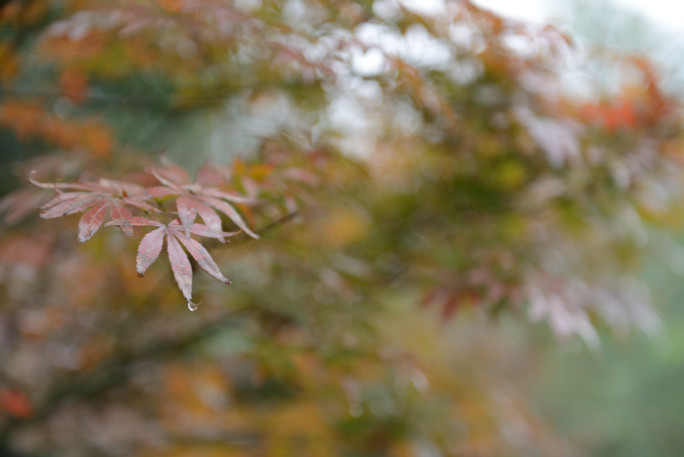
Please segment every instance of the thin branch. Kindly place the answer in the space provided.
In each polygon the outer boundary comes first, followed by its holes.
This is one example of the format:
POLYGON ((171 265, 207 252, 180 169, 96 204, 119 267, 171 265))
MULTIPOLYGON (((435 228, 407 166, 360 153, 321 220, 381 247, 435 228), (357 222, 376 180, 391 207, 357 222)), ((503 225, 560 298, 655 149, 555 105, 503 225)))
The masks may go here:
MULTIPOLYGON (((255 232, 259 235, 262 236, 289 222, 293 220, 300 215, 300 211, 296 210, 262 227, 255 232)), ((240 245, 255 239, 243 233, 234 238, 236 241, 231 242, 231 246, 240 245)))

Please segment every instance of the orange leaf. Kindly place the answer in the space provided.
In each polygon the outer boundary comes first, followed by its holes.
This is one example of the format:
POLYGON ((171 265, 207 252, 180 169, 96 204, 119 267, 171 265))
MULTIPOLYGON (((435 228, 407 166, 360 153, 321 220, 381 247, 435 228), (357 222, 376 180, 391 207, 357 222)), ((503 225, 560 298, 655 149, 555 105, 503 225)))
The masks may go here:
POLYGON ((33 409, 27 397, 23 392, 17 390, 6 388, 0 389, 0 410, 5 411, 11 415, 18 418, 27 418, 33 415, 33 409))

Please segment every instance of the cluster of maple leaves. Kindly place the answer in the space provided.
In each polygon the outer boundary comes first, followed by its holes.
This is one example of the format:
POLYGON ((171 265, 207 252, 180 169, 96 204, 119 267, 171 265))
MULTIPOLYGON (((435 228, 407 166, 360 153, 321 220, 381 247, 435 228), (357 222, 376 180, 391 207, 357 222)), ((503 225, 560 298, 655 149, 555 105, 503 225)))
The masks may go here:
POLYGON ((228 189, 230 170, 224 167, 207 164, 199 171, 194 182, 186 170, 166 159, 163 167, 151 168, 147 171, 154 179, 157 185, 146 186, 132 182, 103 179, 94 182, 44 183, 31 178, 33 184, 44 189, 51 189, 57 192, 56 196, 40 207, 42 218, 54 218, 82 213, 78 226, 78 240, 85 243, 103 226, 118 226, 127 236, 133 236, 133 227, 155 227, 142 238, 138 248, 135 268, 141 277, 160 255, 165 241, 168 256, 175 280, 181 292, 188 302, 189 309, 194 311, 198 306, 192 301, 192 267, 188 254, 196 261, 198 266, 219 281, 230 285, 229 280, 224 276, 206 248, 192 236, 215 239, 223 243, 228 238, 243 232, 254 238, 259 237, 247 224, 234 205, 254 205, 257 199, 240 195, 228 189), (221 214, 225 215, 239 230, 235 231, 224 231, 221 214))

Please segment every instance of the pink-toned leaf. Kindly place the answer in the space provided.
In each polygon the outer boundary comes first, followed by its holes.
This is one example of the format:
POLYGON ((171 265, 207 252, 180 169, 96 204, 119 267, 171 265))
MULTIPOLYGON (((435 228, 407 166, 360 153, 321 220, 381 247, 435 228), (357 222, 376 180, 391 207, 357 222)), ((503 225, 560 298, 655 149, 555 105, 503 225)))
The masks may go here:
POLYGON ((213 238, 223 242, 228 241, 223 238, 225 237, 231 237, 241 233, 241 231, 227 232, 222 231, 218 233, 210 229, 204 224, 194 224, 191 229, 189 233, 196 235, 209 238, 213 238))
POLYGON ((188 173, 184 168, 180 166, 164 155, 160 158, 164 168, 157 170, 161 173, 168 179, 169 179, 180 185, 189 184, 190 182, 190 177, 188 173))
POLYGON ((147 189, 146 191, 148 196, 155 198, 163 198, 175 195, 178 195, 179 191, 168 187, 162 186, 155 186, 147 189))
MULTIPOLYGON (((158 213, 161 212, 158 208, 143 201, 139 199, 125 198, 121 199, 122 203, 145 211, 158 213)), ((148 196, 144 196, 141 198, 145 198, 148 196)))
POLYGON ((196 260, 199 266, 214 278, 224 283, 230 284, 229 280, 225 278, 212 258, 209 252, 196 240, 175 234, 176 237, 185 247, 190 255, 196 260))
POLYGON ((224 199, 231 202, 237 203, 241 203, 253 205, 257 202, 255 199, 244 196, 241 196, 227 193, 218 189, 210 187, 204 187, 202 193, 202 194, 211 197, 217 198, 224 199))
POLYGON ((160 227, 165 225, 157 221, 143 217, 130 217, 126 219, 113 220, 105 224, 105 226, 117 226, 121 227, 126 226, 155 226, 160 227))
POLYGON ((208 228, 218 235, 218 239, 222 239, 222 229, 221 220, 218 214, 207 205, 195 199, 181 195, 176 202, 180 222, 188 238, 197 214, 200 216, 208 228))
MULTIPOLYGON (((231 237, 243 233, 240 230, 231 232, 222 231, 218 233, 214 231, 209 229, 206 225, 197 223, 192 225, 190 232, 192 234, 204 237, 216 239, 222 242, 226 242, 225 237, 231 237)), ((179 232, 183 230, 178 219, 175 219, 167 225, 171 230, 175 232, 179 232)))
POLYGON ((70 199, 65 200, 57 204, 50 207, 42 212, 40 216, 43 218, 53 218, 65 216, 85 211, 90 207, 98 203, 102 198, 93 194, 81 193, 70 199))
POLYGON ((192 270, 190 262, 185 252, 176 238, 172 236, 167 236, 167 247, 169 259, 174 276, 179 288, 186 299, 191 303, 192 287, 192 270))
POLYGON ((200 217, 204 222, 206 226, 209 230, 213 232, 217 235, 219 240, 223 241, 222 233, 222 225, 220 216, 210 207, 204 203, 198 202, 200 204, 195 207, 200 217))
POLYGON ((225 214, 242 230, 250 236, 258 240, 259 236, 255 233, 248 227, 244 221, 241 216, 233 206, 228 203, 223 201, 216 198, 207 197, 203 197, 203 201, 208 204, 212 206, 225 214))
POLYGON ((197 214, 196 206, 196 202, 190 198, 183 196, 179 196, 176 201, 176 205, 179 218, 186 235, 186 238, 190 236, 189 232, 190 228, 194 222, 197 214))
MULTIPOLYGON (((131 218, 132 216, 131 212, 124 206, 117 201, 114 200, 109 203, 109 215, 112 220, 121 220, 131 218)), ((131 226, 120 226, 121 230, 128 236, 133 236, 133 230, 131 226)))
POLYGON ((141 277, 153 262, 154 263, 159 256, 162 249, 164 236, 166 232, 166 227, 161 227, 148 233, 144 236, 138 248, 138 253, 136 259, 136 270, 141 277))
POLYGON ((94 187, 92 183, 43 183, 36 180, 32 178, 33 172, 29 176, 29 181, 33 184, 37 186, 42 188, 55 190, 60 189, 65 189, 87 191, 93 191, 94 187))
POLYGON ((9 225, 13 225, 35 211, 38 206, 45 202, 48 196, 44 190, 29 188, 23 188, 12 192, 0 199, 0 214, 3 214, 2 220, 9 225))
POLYGON ((121 196, 138 197, 144 195, 146 189, 138 184, 130 182, 113 180, 102 178, 98 181, 103 190, 115 191, 117 195, 121 196))
POLYGON ((212 162, 207 162, 197 172, 195 181, 205 186, 219 186, 228 182, 232 174, 232 169, 228 166, 212 162))
POLYGON ((104 221, 108 205, 106 202, 94 206, 82 216, 79 222, 79 233, 78 238, 79 242, 84 242, 91 238, 99 229, 102 225, 104 221))
POLYGON ((67 192, 63 193, 60 193, 56 196, 51 199, 40 207, 41 210, 46 210, 59 204, 72 199, 86 195, 91 195, 89 194, 85 194, 82 192, 67 192))
POLYGON ((175 183, 170 179, 163 175, 160 170, 152 168, 151 167, 150 172, 158 181, 164 185, 170 187, 168 188, 174 189, 179 188, 180 185, 175 183))

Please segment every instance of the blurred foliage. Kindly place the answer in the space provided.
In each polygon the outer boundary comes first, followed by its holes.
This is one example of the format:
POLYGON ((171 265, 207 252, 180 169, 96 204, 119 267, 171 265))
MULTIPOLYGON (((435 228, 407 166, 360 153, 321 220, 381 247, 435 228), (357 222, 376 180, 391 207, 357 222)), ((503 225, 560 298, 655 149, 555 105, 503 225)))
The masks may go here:
POLYGON ((664 330, 654 339, 624 337, 617 340, 606 339, 601 352, 591 353, 569 348, 548 359, 540 370, 541 374, 537 396, 560 432, 571 438, 593 456, 647 456, 676 455, 684 445, 680 432, 683 406, 680 381, 684 364, 684 316, 679 302, 682 295, 681 264, 678 259, 681 249, 673 241, 665 239, 656 243, 657 249, 646 265, 644 273, 645 280, 653 289, 654 301, 663 305, 661 311, 665 319, 664 330), (581 379, 581 389, 577 384, 581 379))
MULTIPOLYGON (((540 368, 535 396, 540 399, 540 407, 549 414, 558 431, 584 449, 587 456, 649 456, 678 455, 684 447, 680 430, 684 408, 681 384, 684 342, 684 316, 681 308, 682 286, 681 235, 671 238, 649 230, 649 250, 640 276, 650 289, 664 325, 662 331, 650 338, 634 335, 620 335, 618 339, 604 337, 601 351, 589 354, 574 344, 548 355, 540 368)), ((682 94, 681 40, 677 31, 650 22, 642 14, 614 1, 591 2, 577 0, 572 2, 559 3, 563 25, 583 47, 592 60, 588 66, 596 84, 609 90, 617 75, 611 64, 615 52, 637 52, 650 57, 662 76, 660 85, 667 93, 682 94)))
POLYGON ((681 227, 682 167, 681 106, 661 90, 657 73, 646 58, 620 55, 611 60, 622 76, 613 91, 578 98, 564 77, 582 66, 570 39, 552 27, 535 27, 496 16, 465 1, 449 1, 438 15, 395 1, 51 0, 5 0, 0 3, 0 138, 4 163, 22 158, 13 168, 22 179, 32 170, 40 181, 93 181, 103 177, 155 184, 145 172, 162 152, 194 172, 208 159, 229 183, 226 188, 259 200, 255 207, 240 206, 243 217, 263 235, 257 242, 241 238, 231 245, 206 244, 233 286, 210 282, 198 271, 199 312, 186 313, 167 267, 155 263, 142 280, 135 275, 135 245, 113 229, 99 231, 87 244, 77 245, 73 218, 39 221, 35 210, 51 192, 26 186, 9 193, 0 204, 6 223, 0 238, 0 275, 3 309, 0 319, 0 444, 17 455, 130 456, 238 455, 449 456, 557 456, 581 454, 560 436, 529 400, 546 338, 527 334, 521 316, 546 321, 557 338, 598 346, 600 332, 658 331, 661 324, 636 276, 650 231, 681 227))

